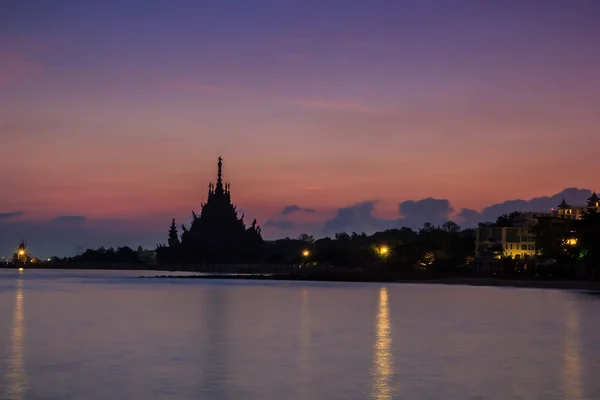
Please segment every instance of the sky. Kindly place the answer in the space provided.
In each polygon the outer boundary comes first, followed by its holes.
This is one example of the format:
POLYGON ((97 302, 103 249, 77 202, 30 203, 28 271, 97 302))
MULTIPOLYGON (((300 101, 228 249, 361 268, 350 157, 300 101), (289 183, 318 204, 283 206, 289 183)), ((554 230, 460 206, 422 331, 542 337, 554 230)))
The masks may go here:
POLYGON ((596 1, 356 0, 123 1, 3 0, 0 13, 0 254, 12 251, 22 237, 27 237, 32 252, 70 254, 78 247, 125 244, 151 246, 165 240, 171 218, 186 224, 205 199, 208 182, 215 179, 217 156, 223 156, 225 180, 231 183, 233 199, 249 221, 256 217, 268 239, 308 232, 322 237, 341 227, 347 230, 376 229, 382 220, 415 225, 425 220, 454 219, 466 226, 485 216, 486 208, 516 199, 552 198, 564 190, 577 201, 598 183, 596 163, 600 141, 600 74, 600 3, 596 1))

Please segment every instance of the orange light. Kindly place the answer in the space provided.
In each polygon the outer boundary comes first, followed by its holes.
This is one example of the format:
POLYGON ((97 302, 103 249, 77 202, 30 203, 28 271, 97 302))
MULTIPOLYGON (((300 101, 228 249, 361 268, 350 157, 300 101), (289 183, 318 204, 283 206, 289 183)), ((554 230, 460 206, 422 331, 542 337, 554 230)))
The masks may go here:
POLYGON ((380 254, 383 255, 387 255, 389 251, 389 248, 386 246, 381 246, 379 249, 380 254))
POLYGON ((302 254, 304 257, 308 257, 310 255, 310 251, 308 250, 304 250, 302 253, 302 254))
POLYGON ((25 251, 22 249, 18 251, 18 255, 21 256, 25 255, 25 251))

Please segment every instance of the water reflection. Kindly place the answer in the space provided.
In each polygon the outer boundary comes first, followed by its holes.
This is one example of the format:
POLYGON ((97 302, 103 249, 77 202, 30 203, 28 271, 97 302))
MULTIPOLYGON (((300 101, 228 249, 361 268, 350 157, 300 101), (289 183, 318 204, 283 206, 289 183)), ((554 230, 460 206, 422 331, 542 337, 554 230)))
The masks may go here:
POLYGON ((376 322, 376 338, 374 346, 374 351, 373 370, 374 380, 372 398, 379 400, 383 400, 392 399, 391 378, 393 374, 393 363, 391 346, 392 342, 387 288, 381 287, 379 294, 379 304, 376 322))
POLYGON ((310 318, 308 302, 309 296, 308 290, 306 288, 302 288, 301 292, 300 341, 300 352, 299 356, 300 366, 300 373, 302 381, 302 398, 309 399, 313 398, 310 391, 311 384, 307 384, 310 378, 310 361, 309 357, 310 353, 310 318))
POLYGON ((8 383, 7 392, 7 398, 17 400, 23 399, 27 385, 25 370, 23 348, 24 344, 23 313, 23 276, 19 275, 17 282, 15 302, 13 320, 11 334, 11 351, 9 359, 9 366, 5 378, 8 383))
POLYGON ((201 393, 212 399, 224 399, 231 398, 230 393, 231 388, 228 381, 228 368, 227 364, 228 358, 228 312, 227 295, 222 287, 216 285, 208 290, 204 305, 204 335, 205 341, 204 346, 205 357, 201 372, 202 380, 201 393))
POLYGON ((309 323, 310 325, 308 306, 308 290, 304 287, 301 292, 301 316, 300 339, 300 346, 301 352, 300 356, 301 366, 302 373, 306 373, 309 369, 308 361, 309 351, 310 330, 309 323))
POLYGON ((566 328, 565 341, 563 351, 564 366, 563 367, 563 381, 565 398, 569 400, 576 400, 583 399, 582 387, 581 370, 580 316, 577 305, 570 302, 568 308, 566 319, 566 328))

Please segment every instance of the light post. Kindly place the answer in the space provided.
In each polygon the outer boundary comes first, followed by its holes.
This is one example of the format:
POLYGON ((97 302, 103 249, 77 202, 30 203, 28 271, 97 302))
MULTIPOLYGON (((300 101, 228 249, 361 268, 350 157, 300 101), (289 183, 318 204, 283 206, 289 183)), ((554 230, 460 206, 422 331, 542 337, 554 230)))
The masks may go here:
POLYGON ((377 248, 377 250, 378 254, 382 257, 384 258, 388 256, 389 252, 389 247, 383 245, 377 248))
POLYGON ((389 254, 390 254, 390 250, 388 246, 386 245, 381 245, 375 249, 379 257, 379 261, 375 263, 380 268, 384 267, 387 263, 389 254))
POLYGON ((303 261, 301 265, 300 264, 301 269, 302 267, 307 265, 309 257, 311 256, 311 254, 310 250, 306 249, 302 250, 301 254, 303 261))
POLYGON ((22 248, 20 248, 17 253, 17 257, 18 261, 24 265, 24 263, 25 265, 27 260, 26 251, 22 248))

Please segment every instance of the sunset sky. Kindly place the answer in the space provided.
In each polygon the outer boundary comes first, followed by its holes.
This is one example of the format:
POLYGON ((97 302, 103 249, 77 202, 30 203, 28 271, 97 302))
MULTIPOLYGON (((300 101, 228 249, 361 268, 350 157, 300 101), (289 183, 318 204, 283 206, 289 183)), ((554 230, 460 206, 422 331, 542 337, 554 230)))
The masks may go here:
POLYGON ((600 2, 583 0, 555 1, 341 0, 121 1, 3 0, 0 11, 0 254, 17 245, 22 236, 41 241, 41 231, 51 235, 63 253, 72 253, 74 246, 121 240, 151 246, 165 238, 171 218, 187 223, 206 195, 208 182, 215 179, 217 156, 223 155, 225 180, 231 183, 233 198, 250 222, 255 216, 264 227, 265 238, 293 236, 304 230, 320 236, 323 224, 348 209, 368 218, 393 219, 401 218, 402 205, 433 197, 451 219, 463 208, 478 210, 507 200, 551 196, 569 187, 596 189, 600 138, 600 2), (284 207, 293 205, 302 210, 285 213, 284 207))

